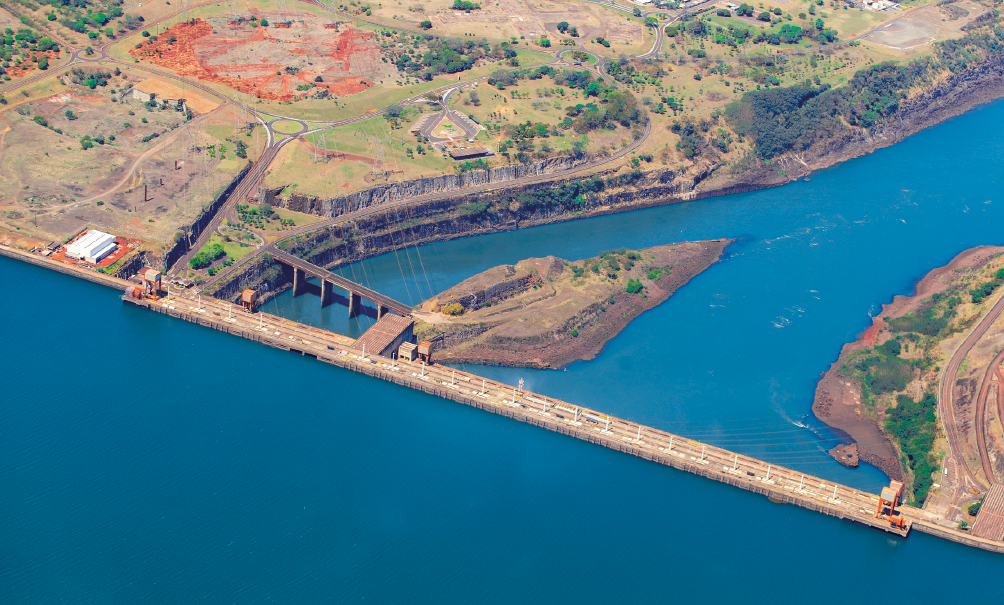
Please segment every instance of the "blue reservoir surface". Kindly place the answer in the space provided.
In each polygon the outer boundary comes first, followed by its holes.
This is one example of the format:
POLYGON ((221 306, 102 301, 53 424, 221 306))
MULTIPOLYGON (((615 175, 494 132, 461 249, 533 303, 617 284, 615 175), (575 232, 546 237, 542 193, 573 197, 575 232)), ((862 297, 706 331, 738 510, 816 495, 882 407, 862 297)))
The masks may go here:
MULTIPOLYGON (((4 322, 0 362, 0 603, 498 603, 665 602, 830 603, 849 600, 978 598, 996 593, 994 581, 954 584, 959 571, 976 578, 999 577, 1004 558, 917 533, 903 540, 510 420, 120 303, 115 291, 0 257, 0 315, 4 322)), ((877 468, 844 469, 824 453, 840 439, 810 414, 814 385, 843 346, 866 328, 879 307, 967 247, 1004 243, 1002 103, 968 113, 899 144, 781 188, 425 246, 378 257, 342 269, 344 275, 410 304, 491 266, 551 254, 574 261, 608 249, 723 237, 737 239, 723 258, 661 305, 637 318, 594 359, 556 371, 467 366, 467 370, 513 383, 523 377, 529 389, 873 491, 888 480, 877 468)), ((350 320, 340 304, 320 310, 317 296, 283 294, 265 310, 354 336, 374 321, 366 316, 350 320)))

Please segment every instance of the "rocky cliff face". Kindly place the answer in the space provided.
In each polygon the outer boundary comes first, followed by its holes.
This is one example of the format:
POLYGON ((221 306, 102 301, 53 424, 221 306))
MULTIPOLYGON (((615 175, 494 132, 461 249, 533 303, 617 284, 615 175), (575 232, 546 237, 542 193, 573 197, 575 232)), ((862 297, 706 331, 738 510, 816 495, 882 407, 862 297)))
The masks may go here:
POLYGON ((284 265, 270 258, 263 257, 256 260, 239 272, 217 285, 212 294, 217 298, 234 302, 239 302, 239 298, 242 291, 248 288, 257 290, 259 294, 259 304, 264 304, 279 294, 292 287, 292 277, 284 265))
POLYGON ((577 159, 570 156, 561 156, 526 165, 511 165, 467 172, 456 175, 443 175, 387 184, 339 197, 329 198, 295 195, 286 198, 278 197, 279 189, 265 192, 264 200, 271 205, 298 212, 329 218, 350 212, 399 200, 433 194, 457 191, 485 184, 510 182, 520 178, 550 174, 571 168, 586 161, 583 157, 577 159))
MULTIPOLYGON (((347 228, 338 226, 312 233, 296 242, 290 251, 324 267, 351 262, 416 245, 582 218, 780 186, 811 172, 892 144, 920 130, 960 114, 976 106, 1004 96, 1004 56, 998 56, 950 77, 932 88, 901 103, 901 110, 876 128, 847 130, 840 138, 820 140, 803 154, 790 154, 774 160, 787 174, 778 174, 774 168, 759 165, 739 175, 729 174, 718 164, 709 162, 680 168, 647 171, 629 185, 609 188, 598 194, 590 194, 581 206, 571 211, 560 207, 530 210, 515 204, 519 194, 588 178, 600 178, 617 172, 617 168, 583 177, 561 178, 543 184, 525 185, 514 184, 486 194, 463 194, 464 183, 504 182, 530 174, 545 174, 571 167, 576 161, 569 158, 555 158, 527 166, 509 166, 486 171, 427 178, 386 185, 343 197, 323 199, 295 195, 287 199, 277 197, 275 191, 266 194, 272 205, 321 216, 335 216, 358 208, 427 193, 457 191, 457 195, 409 205, 406 209, 376 214, 354 222, 347 228), (490 200, 490 208, 478 214, 463 214, 463 205, 490 200), (401 222, 406 216, 410 224, 402 229, 401 222)), ((221 284, 216 291, 230 291, 221 284)))
POLYGON ((205 229, 209 227, 213 219, 226 203, 237 186, 250 170, 252 165, 249 161, 246 166, 235 176, 225 190, 195 219, 190 227, 186 228, 182 226, 181 230, 190 232, 188 239, 183 239, 177 242, 167 250, 163 258, 157 257, 148 258, 151 267, 156 267, 166 271, 170 270, 173 265, 189 251, 189 242, 195 242, 205 229))
POLYGON ((979 105, 1004 97, 1004 55, 996 55, 960 73, 952 74, 932 87, 901 102, 899 111, 870 129, 860 128, 849 129, 836 138, 820 140, 802 155, 790 154, 783 158, 779 158, 779 162, 792 177, 796 178, 813 170, 825 168, 846 160, 892 145, 921 130, 966 112, 979 105))

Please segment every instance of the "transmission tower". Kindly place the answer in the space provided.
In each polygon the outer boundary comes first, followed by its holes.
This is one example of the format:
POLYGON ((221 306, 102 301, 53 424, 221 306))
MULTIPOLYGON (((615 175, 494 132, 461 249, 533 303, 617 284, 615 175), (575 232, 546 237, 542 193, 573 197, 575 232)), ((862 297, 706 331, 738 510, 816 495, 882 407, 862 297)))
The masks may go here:
POLYGON ((238 89, 234 94, 235 112, 235 122, 234 135, 235 137, 245 128, 248 121, 248 104, 250 101, 250 93, 245 93, 238 89))
POLYGON ((325 131, 321 131, 318 135, 315 145, 313 147, 313 163, 319 163, 326 162, 328 158, 326 151, 326 144, 325 131), (318 148, 322 149, 320 155, 318 153, 318 148))
POLYGON ((197 143, 195 138, 195 134, 190 121, 185 123, 185 132, 186 130, 188 144, 187 149, 190 152, 197 149, 197 143))
POLYGON ((291 23, 287 10, 286 0, 278 0, 278 4, 279 22, 284 24, 291 23))
POLYGON ((373 179, 380 177, 386 177, 385 151, 387 140, 371 136, 370 141, 374 151, 374 161, 371 174, 373 179))

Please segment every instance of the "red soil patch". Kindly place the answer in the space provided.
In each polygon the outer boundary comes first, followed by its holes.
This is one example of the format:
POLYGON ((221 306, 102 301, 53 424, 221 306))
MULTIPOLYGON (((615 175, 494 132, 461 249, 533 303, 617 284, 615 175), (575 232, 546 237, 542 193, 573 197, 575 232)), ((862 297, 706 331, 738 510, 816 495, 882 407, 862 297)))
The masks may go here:
POLYGON ((289 39, 272 35, 266 27, 236 30, 234 39, 215 33, 210 23, 198 19, 175 25, 162 32, 157 41, 147 40, 141 48, 130 49, 130 55, 167 68, 181 75, 216 81, 231 88, 264 99, 286 101, 312 94, 319 88, 325 88, 334 96, 351 95, 370 88, 374 75, 351 75, 355 62, 362 61, 361 65, 372 68, 379 60, 379 49, 371 32, 350 29, 322 38, 312 38, 306 35, 289 39), (302 55, 310 55, 312 65, 291 75, 284 68, 303 64, 302 55), (307 90, 297 91, 297 86, 316 84, 307 90), (242 63, 232 63, 232 59, 243 55, 242 63), (323 83, 314 83, 315 76, 322 76, 323 83), (167 42, 172 36, 175 40, 172 45, 167 42))
POLYGON ((867 343, 868 347, 874 345, 877 336, 881 328, 878 324, 874 324, 867 329, 862 336, 862 340, 867 343))
MULTIPOLYGON (((21 77, 33 71, 37 70, 37 62, 29 59, 18 66, 11 63, 11 67, 6 68, 6 73, 12 78, 21 77)), ((47 56, 51 68, 52 64, 59 59, 59 51, 51 51, 32 52, 30 56, 36 57, 47 56)))
MULTIPOLYGON (((67 258, 65 255, 66 246, 64 245, 50 255, 49 258, 68 264, 86 266, 94 266, 98 268, 104 268, 110 266, 125 256, 133 250, 138 248, 142 243, 140 240, 131 240, 121 237, 116 236, 116 242, 118 246, 113 252, 99 261, 96 265, 92 265, 81 260, 80 261, 67 258)), ((73 241, 79 239, 78 235, 73 241)), ((74 242, 70 241, 67 245, 74 242)))

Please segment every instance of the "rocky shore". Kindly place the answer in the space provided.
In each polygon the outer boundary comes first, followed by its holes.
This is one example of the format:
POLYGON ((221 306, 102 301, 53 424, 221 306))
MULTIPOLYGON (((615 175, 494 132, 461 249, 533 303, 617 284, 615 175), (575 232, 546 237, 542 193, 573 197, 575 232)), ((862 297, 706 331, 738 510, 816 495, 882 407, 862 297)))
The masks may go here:
MULTIPOLYGON (((888 406, 893 404, 892 393, 867 401, 860 379, 849 366, 862 358, 861 353, 869 353, 906 332, 895 327, 904 323, 903 318, 918 317, 932 307, 932 297, 939 298, 966 293, 968 280, 1004 249, 999 247, 983 246, 963 251, 947 265, 931 271, 917 283, 914 294, 910 296, 897 296, 876 314, 871 325, 854 341, 844 345, 837 360, 832 364, 817 385, 812 410, 821 421, 848 434, 854 442, 839 446, 828 452, 840 463, 854 467, 859 459, 877 467, 894 479, 903 480, 905 476, 901 453, 882 425, 888 406)), ((959 331, 948 325, 927 341, 920 337, 909 352, 903 351, 899 355, 912 362, 928 361, 929 363, 915 363, 916 367, 901 392, 915 399, 935 390, 939 377, 938 371, 948 353, 941 344, 959 331)), ((962 300, 953 309, 952 317, 964 321, 978 313, 978 308, 962 300)), ((934 315, 944 312, 940 307, 935 310, 934 315)))
POLYGON ((662 303, 693 277, 715 263, 732 240, 721 239, 664 245, 638 250, 617 250, 601 253, 598 257, 571 262, 553 257, 526 259, 515 264, 494 267, 470 278, 425 302, 421 311, 415 312, 417 337, 433 341, 436 362, 543 368, 560 368, 574 361, 594 359, 606 343, 643 312, 662 303))
MULTIPOLYGON (((621 175, 616 184, 600 194, 587 195, 580 206, 572 210, 559 207, 542 209, 521 207, 516 200, 524 193, 557 188, 587 177, 558 177, 552 182, 529 185, 501 182, 520 175, 509 173, 485 176, 500 179, 499 189, 487 193, 465 194, 459 177, 425 179, 406 187, 389 185, 339 198, 322 199, 303 196, 280 197, 277 190, 266 194, 273 205, 320 216, 339 215, 348 204, 378 205, 394 199, 409 188, 424 191, 457 192, 453 195, 356 220, 345 226, 321 230, 301 237, 289 247, 290 251, 320 265, 331 267, 368 258, 406 247, 497 232, 781 186, 819 170, 897 143, 910 135, 1004 96, 1004 56, 997 56, 948 77, 901 103, 899 112, 870 129, 858 128, 845 132, 841 138, 818 140, 806 151, 777 158, 770 167, 757 162, 755 167, 737 174, 715 162, 701 161, 687 166, 621 175), (405 230, 400 227, 402 221, 409 223, 405 230)), ((290 287, 291 281, 272 261, 257 262, 252 275, 235 274, 215 285, 209 292, 224 298, 234 298, 243 287, 258 287, 266 299, 290 287)), ((567 168, 573 160, 556 158, 530 167, 533 172, 542 174, 567 168)), ((609 179, 617 170, 609 169, 588 177, 609 179)))

